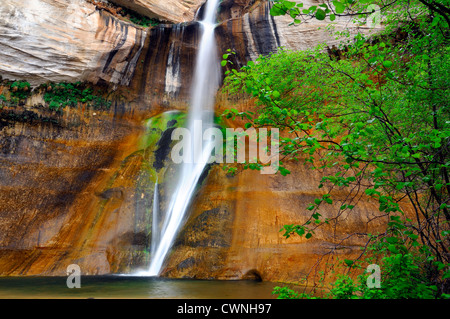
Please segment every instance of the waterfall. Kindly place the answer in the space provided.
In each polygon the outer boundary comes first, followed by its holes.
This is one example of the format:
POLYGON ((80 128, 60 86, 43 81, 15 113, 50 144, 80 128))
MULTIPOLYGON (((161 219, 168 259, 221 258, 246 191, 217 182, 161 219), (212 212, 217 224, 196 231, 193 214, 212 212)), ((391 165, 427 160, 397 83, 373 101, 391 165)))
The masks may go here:
POLYGON ((151 254, 152 256, 156 253, 157 245, 160 239, 159 218, 159 197, 158 180, 157 182, 156 180, 154 189, 153 206, 152 228, 152 237, 151 250, 151 254))
MULTIPOLYGON (((207 0, 203 21, 199 21, 202 33, 196 63, 191 91, 190 107, 187 119, 187 127, 193 134, 198 128, 198 122, 205 129, 212 127, 214 119, 214 109, 215 95, 219 86, 220 78, 220 67, 214 31, 216 26, 216 14, 220 0, 207 0)), ((182 163, 178 173, 174 190, 164 217, 162 226, 156 233, 154 237, 159 239, 154 245, 154 250, 147 275, 154 276, 159 275, 164 261, 182 224, 188 207, 198 182, 204 170, 213 147, 212 141, 204 142, 201 138, 192 141, 192 150, 193 160, 188 163, 182 163)), ((158 218, 158 213, 153 211, 154 218, 158 218)), ((196 134, 201 137, 204 134, 196 134)))

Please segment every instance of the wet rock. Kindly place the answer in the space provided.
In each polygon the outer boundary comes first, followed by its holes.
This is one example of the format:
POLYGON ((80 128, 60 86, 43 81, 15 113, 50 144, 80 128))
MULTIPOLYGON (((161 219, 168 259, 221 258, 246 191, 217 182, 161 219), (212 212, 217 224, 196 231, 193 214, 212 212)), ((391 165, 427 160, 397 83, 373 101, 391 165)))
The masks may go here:
POLYGON ((217 208, 205 211, 196 217, 192 218, 180 234, 174 246, 182 245, 192 247, 229 247, 231 243, 231 235, 225 230, 230 226, 231 214, 225 209, 217 208))
POLYGON ((194 266, 196 262, 194 258, 192 257, 190 257, 184 260, 179 264, 178 264, 177 268, 178 270, 182 270, 188 268, 190 268, 194 266))
POLYGON ((161 137, 157 144, 157 148, 155 152, 155 160, 153 164, 153 167, 157 170, 158 170, 162 169, 165 165, 165 163, 169 154, 171 150, 172 138, 171 139, 172 133, 175 129, 175 127, 171 127, 166 130, 162 133, 161 137))
POLYGON ((252 269, 248 271, 247 271, 242 278, 244 280, 262 281, 262 278, 260 273, 256 269, 252 269))
MULTIPOLYGON (((238 69, 249 61, 257 59, 259 55, 266 55, 277 51, 281 48, 296 50, 313 48, 319 44, 325 42, 330 46, 336 45, 341 41, 328 32, 326 28, 331 21, 327 20, 321 21, 314 19, 309 20, 299 25, 289 26, 293 19, 289 16, 274 17, 269 14, 272 2, 268 1, 232 0, 221 3, 220 22, 215 31, 218 44, 218 50, 219 60, 229 48, 237 54, 232 57, 233 67, 238 69)), ((189 22, 180 24, 171 25, 163 24, 149 30, 149 37, 145 48, 140 59, 144 62, 143 72, 139 72, 134 80, 141 91, 146 93, 142 97, 148 104, 157 101, 167 108, 180 107, 180 101, 185 102, 181 107, 185 108, 188 104, 193 71, 199 41, 200 25, 196 22, 189 22)), ((350 34, 355 34, 359 32, 366 34, 374 33, 378 30, 350 23, 350 18, 342 17, 337 17, 333 24, 335 31, 349 30, 350 34)), ((315 0, 303 1, 306 7, 314 4, 315 0)))
POLYGON ((119 199, 123 199, 124 193, 123 194, 123 189, 119 188, 112 188, 98 194, 99 197, 103 199, 110 199, 114 198, 119 199))

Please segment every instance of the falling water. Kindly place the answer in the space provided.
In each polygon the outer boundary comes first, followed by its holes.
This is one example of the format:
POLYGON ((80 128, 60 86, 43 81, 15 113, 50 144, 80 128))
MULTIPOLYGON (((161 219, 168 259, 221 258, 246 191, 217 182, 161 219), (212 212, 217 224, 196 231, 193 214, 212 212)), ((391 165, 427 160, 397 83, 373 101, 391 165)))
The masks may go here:
MULTIPOLYGON (((202 128, 206 129, 213 126, 214 98, 219 85, 220 77, 220 70, 217 52, 217 47, 214 32, 216 25, 216 14, 220 0, 209 0, 206 5, 204 17, 200 24, 202 34, 195 69, 187 127, 193 136, 196 129, 195 125, 201 122, 202 128)), ((191 153, 195 160, 181 164, 175 189, 169 203, 162 226, 156 233, 160 240, 155 243, 155 248, 147 275, 154 276, 159 275, 166 256, 169 251, 177 233, 182 224, 187 209, 189 205, 199 179, 203 172, 213 147, 212 142, 204 142, 200 139, 192 141, 193 147, 191 153)), ((154 218, 159 215, 154 211, 154 218)))
POLYGON ((154 193, 153 202, 152 233, 151 253, 152 257, 156 252, 157 248, 157 245, 160 239, 159 218, 159 196, 158 181, 155 182, 154 193))

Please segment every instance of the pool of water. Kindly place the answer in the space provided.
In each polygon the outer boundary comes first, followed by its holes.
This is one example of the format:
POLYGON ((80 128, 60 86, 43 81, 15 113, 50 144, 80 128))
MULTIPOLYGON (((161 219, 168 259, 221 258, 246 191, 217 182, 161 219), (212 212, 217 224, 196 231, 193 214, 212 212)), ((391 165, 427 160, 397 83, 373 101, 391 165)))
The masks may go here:
POLYGON ((266 282, 244 281, 191 280, 179 279, 168 279, 152 277, 108 276, 81 276, 81 288, 68 288, 66 283, 67 277, 0 277, 0 299, 13 299, 68 298, 118 298, 122 299, 127 298, 138 299, 142 298, 153 299, 273 299, 274 297, 271 293, 276 283, 266 282))

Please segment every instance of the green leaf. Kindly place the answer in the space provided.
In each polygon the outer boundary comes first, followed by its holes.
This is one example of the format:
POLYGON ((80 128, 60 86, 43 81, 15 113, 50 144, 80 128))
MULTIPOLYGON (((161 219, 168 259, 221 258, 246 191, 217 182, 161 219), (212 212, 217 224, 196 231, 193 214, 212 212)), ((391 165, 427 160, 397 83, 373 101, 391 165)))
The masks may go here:
POLYGON ((300 236, 303 236, 305 234, 305 230, 304 227, 299 227, 296 229, 296 233, 300 236))
POLYGON ((397 248, 396 249, 396 245, 392 244, 389 244, 388 246, 388 250, 395 254, 397 254, 399 252, 397 248))
POLYGON ((330 20, 333 21, 336 19, 336 18, 335 14, 331 14, 330 16, 330 20))
POLYGON ((274 4, 270 11, 270 15, 275 16, 281 16, 286 14, 286 9, 281 5, 277 3, 278 4, 274 4))
POLYGON ((353 260, 345 259, 344 260, 345 264, 350 267, 353 267, 351 266, 355 263, 354 262, 353 260))
POLYGON ((296 2, 292 1, 283 1, 283 4, 288 10, 296 6, 296 2))
POLYGON ((276 99, 278 99, 280 97, 280 93, 279 92, 275 90, 275 91, 272 92, 272 96, 276 99))
POLYGON ((387 68, 389 68, 394 64, 390 61, 383 61, 383 66, 387 68))
POLYGON ((326 16, 326 15, 325 11, 321 9, 317 9, 316 13, 315 14, 316 19, 320 20, 324 20, 326 16))
POLYGON ((335 10, 337 14, 342 14, 345 10, 346 6, 342 3, 338 1, 333 1, 334 7, 335 5, 335 10))
POLYGON ((386 237, 386 241, 391 244, 394 244, 398 242, 398 238, 396 237, 386 237))
POLYGON ((279 171, 282 176, 286 176, 286 175, 290 174, 290 171, 286 169, 285 168, 280 166, 279 169, 279 171))
POLYGON ((222 62, 221 60, 221 65, 222 67, 226 66, 227 62, 228 61, 223 60, 222 62))
POLYGON ((300 10, 298 8, 294 8, 289 10, 289 15, 294 19, 300 14, 300 10))

